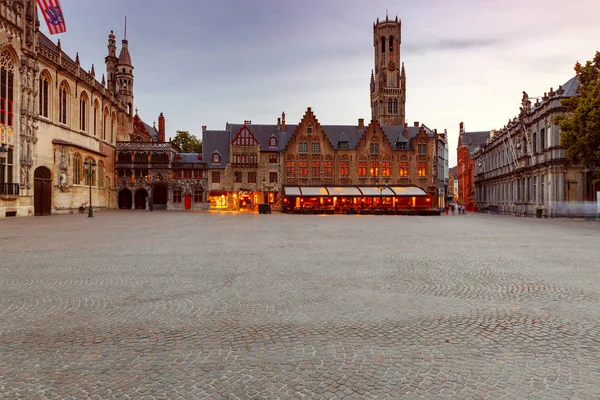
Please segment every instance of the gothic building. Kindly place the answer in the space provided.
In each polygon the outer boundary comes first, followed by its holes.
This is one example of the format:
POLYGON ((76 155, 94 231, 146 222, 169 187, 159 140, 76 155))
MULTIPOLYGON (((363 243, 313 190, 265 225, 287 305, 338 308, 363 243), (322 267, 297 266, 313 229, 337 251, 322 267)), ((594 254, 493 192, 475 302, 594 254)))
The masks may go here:
POLYGON ((132 125, 133 91, 133 67, 127 41, 123 39, 121 49, 117 58, 115 36, 110 32, 106 62, 107 83, 104 73, 99 83, 93 65, 87 70, 81 66, 78 55, 73 58, 62 51, 60 40, 55 43, 39 31, 37 4, 35 0, 16 0, 0 3, 0 46, 1 76, 0 145, 7 150, 0 159, 0 217, 18 215, 47 215, 53 213, 70 213, 89 202, 90 185, 92 189, 92 201, 94 208, 110 208, 115 206, 115 193, 113 176, 115 145, 118 140, 128 140, 132 125))

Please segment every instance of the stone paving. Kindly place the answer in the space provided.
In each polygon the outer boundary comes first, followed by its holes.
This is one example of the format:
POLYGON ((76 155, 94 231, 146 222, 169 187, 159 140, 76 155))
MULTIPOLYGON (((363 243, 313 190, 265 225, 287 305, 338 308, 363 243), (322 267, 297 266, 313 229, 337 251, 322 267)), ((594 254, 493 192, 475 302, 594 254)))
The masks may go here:
POLYGON ((375 398, 436 399, 599 399, 600 387, 600 223, 479 215, 428 217, 390 216, 319 216, 116 211, 97 214, 93 219, 77 215, 0 220, 0 398, 72 399, 301 399, 375 398))

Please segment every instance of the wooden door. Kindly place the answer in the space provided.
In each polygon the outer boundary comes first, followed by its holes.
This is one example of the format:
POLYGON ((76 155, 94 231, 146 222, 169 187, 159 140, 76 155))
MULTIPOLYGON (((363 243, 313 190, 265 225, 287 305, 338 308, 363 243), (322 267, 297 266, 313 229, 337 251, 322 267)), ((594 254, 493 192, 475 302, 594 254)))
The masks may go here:
POLYGON ((187 210, 191 209, 191 205, 192 201, 191 195, 185 195, 185 209, 187 210))
POLYGON ((52 187, 52 183, 50 171, 44 167, 38 167, 34 173, 34 215, 41 216, 51 215, 52 187))

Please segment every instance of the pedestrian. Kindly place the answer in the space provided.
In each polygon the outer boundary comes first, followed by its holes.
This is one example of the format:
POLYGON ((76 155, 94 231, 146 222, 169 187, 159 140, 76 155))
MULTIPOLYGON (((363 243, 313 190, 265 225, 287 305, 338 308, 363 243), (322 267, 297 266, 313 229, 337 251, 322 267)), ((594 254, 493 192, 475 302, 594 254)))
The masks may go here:
POLYGON ((455 204, 453 203, 451 207, 452 214, 456 213, 455 212, 455 204))
POLYGON ((445 214, 448 215, 449 211, 449 204, 446 204, 445 207, 445 214))

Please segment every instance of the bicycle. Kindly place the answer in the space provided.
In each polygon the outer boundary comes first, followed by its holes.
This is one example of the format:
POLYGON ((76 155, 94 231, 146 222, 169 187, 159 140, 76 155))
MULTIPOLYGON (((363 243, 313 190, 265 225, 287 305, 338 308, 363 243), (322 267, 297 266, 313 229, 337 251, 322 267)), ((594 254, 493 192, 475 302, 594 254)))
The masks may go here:
POLYGON ((79 213, 83 213, 87 212, 88 208, 88 202, 83 202, 79 207, 79 213))

